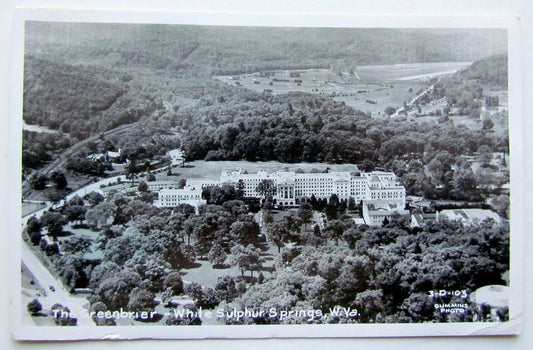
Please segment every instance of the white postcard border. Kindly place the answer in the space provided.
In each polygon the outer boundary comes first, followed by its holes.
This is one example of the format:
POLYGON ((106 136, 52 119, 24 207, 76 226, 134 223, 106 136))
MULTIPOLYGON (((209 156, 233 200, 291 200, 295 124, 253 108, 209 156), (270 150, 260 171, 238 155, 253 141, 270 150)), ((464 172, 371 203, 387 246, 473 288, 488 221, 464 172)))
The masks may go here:
POLYGON ((51 327, 22 325, 20 314, 20 206, 6 206, 11 220, 8 225, 10 254, 11 321, 12 337, 21 340, 135 339, 155 339, 252 338, 347 337, 409 337, 446 336, 514 335, 520 333, 523 304, 523 283, 524 273, 523 258, 525 214, 523 192, 524 180, 523 163, 525 159, 523 152, 524 131, 523 127, 522 80, 521 24, 519 18, 510 16, 462 16, 346 15, 287 15, 248 13, 234 14, 223 13, 177 12, 169 13, 147 12, 34 9, 19 9, 13 16, 13 36, 11 82, 11 115, 9 119, 9 161, 12 183, 9 187, 9 201, 20 204, 20 159, 22 120, 22 73, 24 38, 24 20, 83 22, 146 23, 263 26, 347 27, 470 28, 506 28, 508 32, 509 74, 509 107, 511 186, 511 249, 510 322, 498 323, 407 324, 360 324, 338 325, 201 326, 197 327, 147 326, 83 327, 51 327))

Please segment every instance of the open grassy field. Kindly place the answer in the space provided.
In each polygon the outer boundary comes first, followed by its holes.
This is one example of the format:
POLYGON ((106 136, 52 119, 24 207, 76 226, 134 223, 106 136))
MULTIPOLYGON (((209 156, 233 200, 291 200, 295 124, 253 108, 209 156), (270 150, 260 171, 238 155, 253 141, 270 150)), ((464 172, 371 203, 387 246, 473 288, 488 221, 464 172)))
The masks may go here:
POLYGON ((177 167, 172 169, 173 175, 169 176, 165 171, 156 175, 157 180, 172 180, 176 181, 182 178, 207 178, 214 179, 219 178, 223 169, 232 168, 239 168, 250 173, 255 173, 260 170, 265 170, 270 173, 278 170, 289 171, 297 171, 308 172, 315 171, 322 172, 328 168, 331 171, 342 171, 355 172, 359 170, 355 164, 335 164, 313 163, 282 163, 274 161, 264 162, 234 161, 193 161, 195 162, 186 163, 186 167, 177 167))
MULTIPOLYGON (((91 251, 85 254, 83 258, 92 259, 102 259, 102 252, 96 248, 98 248, 98 241, 102 233, 99 231, 94 231, 87 228, 74 228, 72 223, 70 223, 64 227, 64 231, 68 232, 72 232, 74 235, 83 236, 87 237, 93 240, 92 246, 90 247, 91 251)), ((67 236, 63 237, 60 237, 59 240, 61 242, 67 241, 71 236, 67 236)))
POLYGON ((241 86, 258 92, 269 91, 274 94, 281 94, 296 91, 332 96, 336 100, 345 102, 349 106, 371 114, 375 117, 382 115, 386 106, 398 107, 415 97, 417 91, 427 88, 429 78, 452 73, 469 65, 471 62, 442 62, 438 63, 420 63, 385 65, 359 66, 354 74, 350 76, 343 74, 339 75, 328 69, 282 70, 267 73, 260 73, 224 76, 215 76, 214 78, 229 84, 241 86))
POLYGON ((36 203, 22 202, 21 207, 21 216, 23 217, 30 214, 40 210, 46 206, 44 204, 36 203))
POLYGON ((404 81, 422 79, 426 79, 443 74, 449 74, 466 67, 472 63, 470 62, 434 62, 432 63, 412 63, 404 64, 382 65, 377 65, 361 66, 357 67, 357 73, 362 80, 374 81, 383 83, 395 81, 404 81))

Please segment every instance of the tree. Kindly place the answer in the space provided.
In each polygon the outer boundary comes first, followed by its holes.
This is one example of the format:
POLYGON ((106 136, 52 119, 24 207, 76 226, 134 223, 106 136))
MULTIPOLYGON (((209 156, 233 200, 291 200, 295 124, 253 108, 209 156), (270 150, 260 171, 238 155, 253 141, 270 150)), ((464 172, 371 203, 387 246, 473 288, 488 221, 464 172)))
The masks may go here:
POLYGON ((196 259, 196 253, 194 247, 188 244, 182 244, 184 245, 180 245, 180 266, 187 267, 189 267, 193 265, 196 259))
POLYGON ((32 216, 27 220, 26 225, 26 229, 28 233, 39 232, 40 234, 42 227, 41 222, 34 216, 32 216))
POLYGON ((77 318, 71 316, 71 314, 69 308, 64 306, 60 304, 54 304, 51 308, 51 313, 54 318, 54 322, 58 325, 63 326, 76 326, 77 324, 77 318))
POLYGON ((218 298, 217 294, 214 289, 210 287, 206 287, 203 291, 202 295, 201 296, 195 303, 198 307, 200 307, 208 309, 214 308, 220 303, 220 299, 218 298))
POLYGON ((467 168, 463 167, 459 167, 457 171, 454 173, 454 177, 452 183, 453 190, 452 193, 455 198, 461 200, 467 200, 474 201, 479 199, 479 194, 478 185, 474 174, 470 167, 467 168))
POLYGON ((45 175, 39 173, 35 174, 31 177, 30 184, 31 188, 37 190, 41 190, 45 189, 48 182, 48 178, 45 175))
POLYGON ((309 224, 310 223, 313 216, 313 213, 309 204, 302 204, 299 209, 297 214, 300 219, 301 219, 304 226, 305 230, 307 230, 307 224, 309 224))
POLYGON ((91 207, 93 207, 100 203, 104 201, 104 199, 103 195, 95 191, 92 191, 84 196, 84 200, 86 200, 90 206, 91 207))
POLYGON ((48 201, 50 201, 52 204, 54 206, 62 200, 65 196, 65 194, 61 191, 54 188, 51 188, 46 191, 45 195, 48 201))
POLYGON ((454 162, 454 158, 449 152, 445 151, 439 151, 434 157, 427 166, 427 168, 430 173, 432 177, 437 183, 442 185, 447 186, 447 175, 450 171, 454 162))
POLYGON ((435 311, 434 302, 423 293, 413 293, 407 297, 401 305, 401 310, 409 317, 412 322, 423 322, 433 320, 435 311))
POLYGON ((490 202, 490 203, 493 208, 499 215, 503 217, 508 218, 509 212, 510 200, 508 195, 503 194, 493 198, 490 202))
POLYGON ((81 256, 91 251, 92 239, 86 236, 75 235, 71 237, 63 243, 62 248, 62 252, 69 253, 81 256))
POLYGON ((141 180, 138 185, 138 188, 139 192, 143 193, 148 191, 148 186, 146 182, 141 180))
POLYGON ((156 181, 156 177, 155 176, 152 172, 148 172, 147 177, 146 175, 146 179, 149 183, 150 182, 156 181))
POLYGON ((40 246, 45 248, 44 249, 47 256, 51 256, 56 255, 59 253, 59 248, 57 244, 57 243, 48 244, 47 245, 45 240, 41 240, 41 243, 44 243, 44 247, 43 245, 40 246))
POLYGON ((200 284, 196 282, 192 282, 192 283, 186 285, 185 288, 184 292, 195 301, 195 302, 201 298, 203 294, 203 290, 201 285, 200 284))
POLYGON ((384 114, 385 112, 386 116, 389 116, 395 113, 396 112, 396 108, 395 108, 391 106, 387 106, 384 111, 384 114))
POLYGON ((234 216, 245 221, 251 221, 254 219, 250 220, 244 220, 244 218, 251 218, 251 216, 246 215, 249 211, 247 205, 241 200, 234 200, 232 201, 228 201, 223 204, 223 208, 234 216))
POLYGON ((328 224, 324 230, 324 232, 328 238, 333 239, 335 240, 336 244, 337 245, 338 245, 338 241, 342 236, 344 232, 345 228, 345 227, 344 223, 340 220, 333 220, 328 223, 328 224))
POLYGON ((237 193, 234 187, 227 185, 221 186, 210 186, 203 189, 202 194, 202 198, 206 199, 208 204, 212 204, 221 205, 228 201, 234 201, 237 197, 237 193))
POLYGON ((313 193, 310 198, 310 204, 312 208, 312 209, 317 210, 317 208, 318 202, 316 197, 313 193))
POLYGON ((211 247, 211 248, 208 254, 208 260, 212 263, 213 267, 219 266, 223 265, 225 261, 227 256, 224 250, 220 244, 216 243, 211 247))
POLYGON ((38 299, 34 299, 29 303, 27 305, 27 309, 29 313, 33 316, 37 315, 42 309, 42 306, 38 299))
POLYGON ((351 249, 355 249, 356 244, 363 234, 362 234, 361 230, 354 227, 352 227, 344 231, 344 232, 341 237, 347 243, 350 248, 351 249))
POLYGON ((232 277, 228 276, 218 277, 217 283, 215 287, 215 291, 219 299, 228 302, 233 301, 237 297, 238 293, 236 287, 235 281, 232 277))
POLYGON ((66 217, 69 222, 79 221, 80 223, 85 219, 85 215, 87 211, 86 207, 82 205, 72 205, 67 203, 63 210, 63 213, 66 217))
POLYGON ((241 179, 240 178, 236 186, 235 187, 237 198, 237 199, 241 199, 244 197, 245 191, 245 185, 243 180, 241 179))
POLYGON ((26 227, 26 231, 33 245, 38 245, 40 242, 42 236, 41 234, 42 226, 40 221, 34 215, 27 220, 26 227))
POLYGON ((215 238, 215 228, 203 222, 200 225, 193 228, 193 233, 194 241, 193 245, 196 252, 198 253, 200 257, 204 257, 209 251, 212 245, 215 238))
POLYGON ((181 275, 178 271, 173 271, 168 274, 164 279, 164 280, 163 284, 165 288, 171 288, 172 292, 177 295, 182 293, 183 291, 183 281, 181 275))
POLYGON ((230 249, 231 254, 229 260, 230 265, 238 267, 241 271, 241 275, 244 275, 244 271, 250 270, 251 274, 251 277, 253 277, 253 271, 258 269, 261 267, 261 263, 260 250, 256 248, 252 245, 248 245, 247 247, 237 244, 230 249))
POLYGON ((480 163, 484 166, 485 166, 489 165, 493 158, 493 155, 492 150, 489 146, 485 145, 481 145, 477 150, 480 163))
POLYGON ((376 166, 375 162, 370 159, 364 159, 362 163, 361 163, 359 167, 362 171, 366 172, 370 172, 374 170, 376 166))
POLYGON ((264 197, 264 205, 268 204, 267 203, 272 201, 272 197, 276 194, 277 190, 276 186, 273 180, 267 179, 263 179, 257 186, 255 191, 263 197, 264 197))
MULTIPOLYGON (((126 308, 130 299, 129 295, 131 291, 141 283, 141 277, 135 272, 130 269, 118 269, 114 274, 103 279, 96 285, 95 292, 110 310, 117 310, 121 308, 126 308)), ((93 280, 91 278, 91 284, 93 284, 93 280)))
POLYGON ((63 279, 65 285, 72 289, 77 288, 83 288, 87 287, 88 283, 88 277, 86 271, 86 266, 83 259, 80 254, 65 254, 61 256, 58 265, 58 272, 59 276, 63 279))
POLYGON ((130 158, 125 170, 125 175, 127 179, 131 179, 131 183, 133 187, 134 180, 137 175, 138 171, 135 158, 130 158))
POLYGON ((278 249, 278 253, 280 252, 283 245, 288 239, 290 237, 290 233, 288 229, 284 223, 278 221, 271 224, 267 225, 267 234, 269 239, 276 245, 278 249))
POLYGON ((40 241, 41 243, 42 235, 40 230, 38 231, 34 231, 29 233, 31 243, 35 246, 39 245, 40 241))
POLYGON ((99 205, 95 207, 86 211, 85 216, 88 225, 96 229, 98 228, 100 224, 105 225, 106 225, 110 213, 105 210, 105 207, 99 205))
POLYGON ((41 223, 43 227, 47 228, 49 234, 56 240, 59 235, 63 232, 63 226, 67 224, 66 218, 61 214, 57 212, 45 211, 41 217, 41 223))
POLYGON ((55 184, 55 188, 58 190, 62 190, 66 188, 68 183, 66 178, 64 174, 63 173, 58 171, 53 171, 50 176, 50 180, 55 184))
POLYGON ((127 306, 128 311, 141 312, 146 312, 150 313, 153 309, 155 305, 154 301, 155 297, 154 293, 148 290, 136 287, 131 290, 129 296, 129 300, 127 306))
POLYGON ((316 237, 320 237, 321 236, 321 232, 320 228, 318 224, 317 224, 314 226, 313 233, 316 237))
POLYGON ((380 290, 367 290, 357 294, 354 302, 355 306, 359 312, 361 318, 361 322, 367 323, 370 322, 375 321, 376 316, 383 311, 385 307, 382 299, 383 297, 383 292, 380 290))
POLYGON ((239 243, 243 245, 253 244, 257 244, 260 231, 259 225, 252 219, 250 220, 236 221, 231 225, 229 235, 234 242, 239 243))
POLYGON ((355 211, 356 209, 356 202, 354 197, 350 196, 348 200, 348 203, 347 207, 349 211, 355 211))
POLYGON ((333 220, 338 218, 339 214, 339 213, 336 206, 332 204, 327 204, 325 207, 325 213, 328 220, 333 220))
POLYGON ((494 124, 490 118, 487 118, 483 120, 482 125, 482 130, 486 132, 492 130, 494 126, 494 124))
POLYGON ((115 326, 116 324, 115 319, 111 317, 97 317, 100 312, 104 313, 109 310, 108 309, 106 305, 102 302, 99 301, 92 304, 91 303, 90 311, 95 313, 94 314, 92 318, 94 322, 95 322, 97 326, 115 326))

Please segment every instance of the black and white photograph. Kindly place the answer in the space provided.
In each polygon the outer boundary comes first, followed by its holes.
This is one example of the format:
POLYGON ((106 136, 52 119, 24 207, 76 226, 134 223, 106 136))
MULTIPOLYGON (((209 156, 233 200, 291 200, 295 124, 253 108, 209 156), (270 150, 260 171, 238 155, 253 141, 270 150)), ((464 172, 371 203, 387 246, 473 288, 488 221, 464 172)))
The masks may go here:
POLYGON ((24 340, 84 339, 113 333, 123 338, 289 337, 431 335, 513 335, 521 330, 521 279, 511 270, 512 245, 521 235, 513 200, 522 187, 512 181, 521 164, 520 135, 521 115, 514 106, 510 87, 511 35, 508 26, 328 26, 150 23, 136 23, 24 19, 20 68, 21 210, 15 248, 20 254, 13 319, 17 325, 16 338, 24 340))

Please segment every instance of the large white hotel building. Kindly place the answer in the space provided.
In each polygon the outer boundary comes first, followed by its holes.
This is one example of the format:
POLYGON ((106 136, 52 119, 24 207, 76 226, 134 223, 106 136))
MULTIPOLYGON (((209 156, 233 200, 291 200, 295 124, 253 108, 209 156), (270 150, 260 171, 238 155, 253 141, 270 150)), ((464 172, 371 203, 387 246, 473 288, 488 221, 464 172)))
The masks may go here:
POLYGON ((262 170, 255 174, 249 174, 242 172, 240 168, 234 169, 225 169, 218 180, 198 179, 188 179, 186 187, 178 190, 176 182, 147 182, 150 190, 159 192, 159 197, 155 204, 162 207, 169 207, 184 203, 191 204, 197 206, 206 202, 201 199, 202 189, 209 186, 218 185, 225 185, 240 186, 244 191, 245 197, 262 198, 256 190, 260 182, 264 180, 272 180, 276 187, 276 193, 273 198, 277 205, 288 207, 299 205, 301 198, 310 198, 313 194, 317 199, 328 198, 334 193, 342 200, 348 200, 351 196, 356 202, 378 200, 397 205, 402 209, 405 205, 405 188, 397 183, 395 173, 376 171, 353 176, 348 172, 308 173, 301 173, 278 171, 272 173, 262 170))

